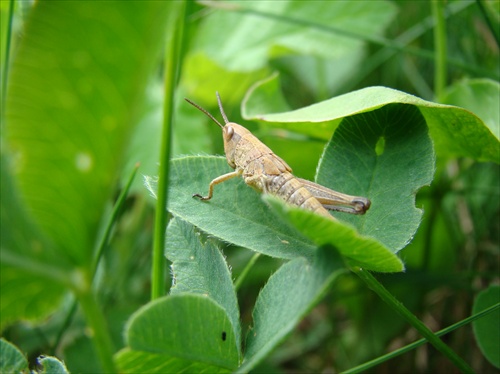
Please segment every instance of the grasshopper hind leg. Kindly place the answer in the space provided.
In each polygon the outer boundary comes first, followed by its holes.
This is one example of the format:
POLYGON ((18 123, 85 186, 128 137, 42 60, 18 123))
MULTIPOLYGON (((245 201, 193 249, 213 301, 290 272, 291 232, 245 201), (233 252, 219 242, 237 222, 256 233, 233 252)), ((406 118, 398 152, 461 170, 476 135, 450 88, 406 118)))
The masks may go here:
POLYGON ((209 192, 207 196, 203 196, 199 194, 193 194, 192 197, 194 197, 198 198, 202 201, 210 200, 212 198, 214 186, 228 180, 238 176, 241 175, 241 171, 237 170, 220 176, 212 180, 209 185, 209 192))

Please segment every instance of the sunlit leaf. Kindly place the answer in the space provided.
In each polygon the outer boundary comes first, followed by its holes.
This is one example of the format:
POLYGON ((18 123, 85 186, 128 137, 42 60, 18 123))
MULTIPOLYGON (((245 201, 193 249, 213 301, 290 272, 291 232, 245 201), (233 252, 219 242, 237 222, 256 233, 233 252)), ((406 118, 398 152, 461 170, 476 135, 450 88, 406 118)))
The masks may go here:
POLYGON ((417 107, 424 117, 437 152, 445 156, 463 156, 472 158, 479 161, 492 161, 500 164, 499 142, 498 138, 483 121, 474 114, 462 108, 429 102, 409 94, 385 87, 370 87, 355 91, 296 110, 279 113, 271 109, 272 101, 268 102, 266 113, 260 112, 261 106, 254 104, 263 101, 261 96, 269 97, 268 89, 261 87, 272 83, 268 80, 263 82, 261 86, 254 86, 253 92, 248 94, 242 108, 244 119, 256 119, 277 124, 281 127, 296 131, 319 136, 316 126, 322 129, 324 136, 330 136, 332 132, 339 124, 341 119, 365 112, 370 112, 389 104, 408 104, 417 107))
POLYGON ((89 263, 91 257, 97 228, 106 202, 118 175, 123 149, 134 121, 135 111, 148 79, 154 68, 163 40, 164 26, 175 3, 169 2, 136 3, 132 2, 84 2, 41 2, 33 8, 23 37, 12 64, 6 114, 6 145, 13 155, 13 169, 20 192, 29 210, 44 233, 55 243, 59 258, 68 260, 77 265, 89 263), (95 17, 96 13, 107 15, 103 17, 95 17))

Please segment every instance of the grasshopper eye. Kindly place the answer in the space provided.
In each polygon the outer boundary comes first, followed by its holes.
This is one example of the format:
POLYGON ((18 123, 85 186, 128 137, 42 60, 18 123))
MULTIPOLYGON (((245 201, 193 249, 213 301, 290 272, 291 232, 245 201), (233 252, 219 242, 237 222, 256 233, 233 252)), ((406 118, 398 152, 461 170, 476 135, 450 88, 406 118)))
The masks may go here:
POLYGON ((226 126, 226 135, 228 139, 231 139, 234 134, 234 128, 230 126, 226 126))

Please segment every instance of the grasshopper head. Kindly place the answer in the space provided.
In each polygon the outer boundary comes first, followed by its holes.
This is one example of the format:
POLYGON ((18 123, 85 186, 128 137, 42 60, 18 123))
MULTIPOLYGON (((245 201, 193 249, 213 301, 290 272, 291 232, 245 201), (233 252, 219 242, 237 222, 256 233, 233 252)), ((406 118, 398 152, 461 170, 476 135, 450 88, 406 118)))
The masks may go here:
POLYGON ((237 160, 241 160, 245 153, 245 142, 240 142, 241 138, 250 133, 246 128, 236 123, 231 122, 227 122, 223 129, 223 133, 224 147, 227 161, 230 166, 234 169, 237 165, 237 160))
POLYGON ((224 127, 213 115, 198 105, 186 98, 185 100, 195 107, 201 111, 215 122, 218 126, 222 128, 225 152, 227 161, 232 168, 236 168, 236 163, 235 161, 239 156, 236 151, 236 147, 242 136, 250 132, 242 126, 235 123, 229 122, 225 113, 223 109, 220 97, 217 91, 216 93, 219 107, 223 118, 225 123, 224 127))

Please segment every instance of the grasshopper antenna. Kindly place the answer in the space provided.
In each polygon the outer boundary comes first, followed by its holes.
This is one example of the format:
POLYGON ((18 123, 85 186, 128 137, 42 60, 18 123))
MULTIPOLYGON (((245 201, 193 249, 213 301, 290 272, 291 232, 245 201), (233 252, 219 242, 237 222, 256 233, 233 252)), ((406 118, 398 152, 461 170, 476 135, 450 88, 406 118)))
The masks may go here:
POLYGON ((221 99, 219 94, 216 90, 216 94, 219 107, 220 111, 225 122, 226 125, 229 122, 227 117, 222 106, 221 99))
MULTIPOLYGON (((216 120, 214 116, 204 109, 190 100, 186 98, 185 99, 186 101, 202 112, 210 118, 218 125, 222 128, 224 128, 224 127, 220 122, 216 120)), ((228 122, 226 117, 222 109, 220 101, 219 95, 217 94, 219 105, 223 114, 224 120, 225 118, 226 123, 228 122)))

